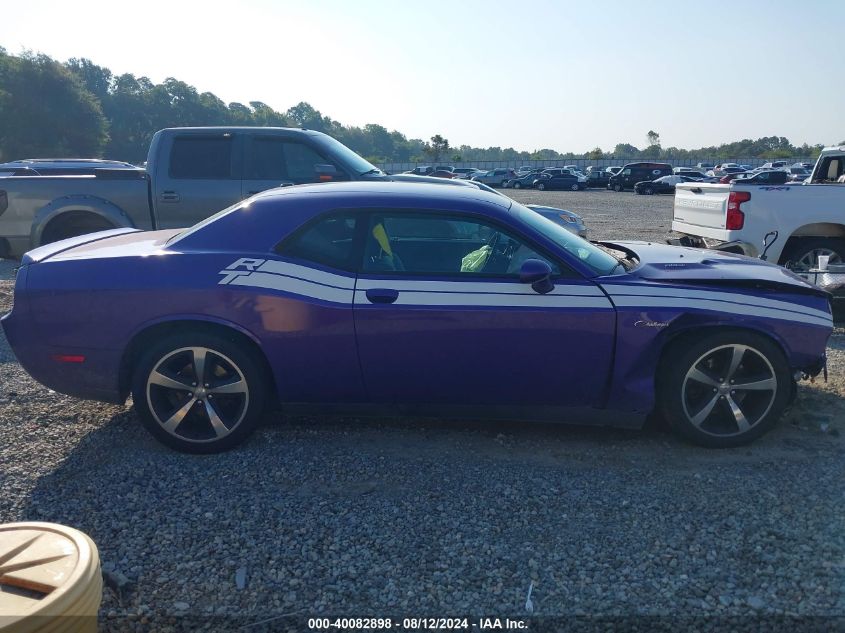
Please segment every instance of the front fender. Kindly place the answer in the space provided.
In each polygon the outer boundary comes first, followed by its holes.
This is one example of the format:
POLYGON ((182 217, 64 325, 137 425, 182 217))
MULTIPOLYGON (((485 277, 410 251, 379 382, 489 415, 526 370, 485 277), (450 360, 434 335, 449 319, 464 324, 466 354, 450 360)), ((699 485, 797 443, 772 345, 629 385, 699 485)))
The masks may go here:
POLYGON ((83 212, 98 216, 109 222, 116 228, 136 228, 135 224, 126 212, 111 201, 96 196, 82 195, 73 195, 57 198, 39 209, 34 216, 31 229, 30 239, 31 247, 34 248, 40 244, 44 229, 51 221, 66 213, 73 212, 83 212))
POLYGON ((829 331, 824 328, 807 327, 786 321, 755 318, 745 318, 727 313, 701 312, 680 312, 658 308, 643 310, 619 310, 617 324, 617 347, 613 380, 608 401, 625 402, 628 407, 637 411, 650 411, 654 406, 657 373, 667 348, 680 338, 691 335, 700 337, 712 330, 728 329, 754 332, 770 339, 782 350, 792 370, 806 370, 823 358, 829 331), (800 349, 795 349, 788 341, 798 341, 800 349))

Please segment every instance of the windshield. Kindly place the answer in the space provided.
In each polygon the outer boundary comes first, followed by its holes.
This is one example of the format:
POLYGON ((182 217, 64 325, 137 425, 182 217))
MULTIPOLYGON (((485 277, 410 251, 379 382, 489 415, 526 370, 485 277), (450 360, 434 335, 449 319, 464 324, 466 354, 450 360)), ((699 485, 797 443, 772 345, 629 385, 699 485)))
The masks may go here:
POLYGON ((369 173, 381 173, 381 171, 362 157, 335 139, 327 135, 321 135, 314 138, 319 143, 331 150, 335 156, 339 156, 346 166, 352 170, 358 175, 363 175, 369 173))
POLYGON ((557 245, 580 260, 598 275, 610 274, 621 262, 605 251, 567 230, 561 226, 519 203, 513 202, 511 209, 518 219, 550 239, 557 245))

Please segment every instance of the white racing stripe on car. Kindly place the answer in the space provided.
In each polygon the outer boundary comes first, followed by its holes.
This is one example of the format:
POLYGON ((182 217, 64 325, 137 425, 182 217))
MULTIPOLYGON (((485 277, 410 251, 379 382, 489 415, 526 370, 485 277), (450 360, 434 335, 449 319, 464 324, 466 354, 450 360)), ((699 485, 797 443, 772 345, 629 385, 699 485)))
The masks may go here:
MULTIPOLYGON (((568 296, 548 294, 516 294, 433 292, 400 291, 397 300, 389 305, 457 307, 522 307, 588 309, 613 309, 608 299, 602 296, 589 297, 581 296, 568 296)), ((365 290, 356 290, 355 304, 371 305, 365 290)))
POLYGON ((296 278, 338 288, 353 289, 355 286, 355 278, 331 273, 316 269, 286 262, 268 260, 257 268, 257 272, 268 273, 296 278))
POLYGON ((230 280, 229 285, 256 287, 282 291, 324 301, 344 304, 348 305, 352 303, 353 297, 353 289, 338 288, 288 276, 259 272, 253 272, 230 280))
POLYGON ((643 308, 647 307, 658 308, 669 308, 673 309, 684 308, 698 309, 719 312, 791 321, 828 327, 832 326, 832 319, 828 314, 825 318, 788 311, 771 309, 758 306, 712 300, 687 298, 659 297, 654 297, 638 295, 613 295, 613 300, 617 307, 643 308))
MULTIPOLYGON (((482 293, 527 295, 536 294, 530 289, 530 285, 517 282, 509 283, 414 280, 392 278, 394 279, 359 279, 356 289, 388 288, 400 291, 433 292, 482 293)), ((570 295, 604 297, 604 293, 595 285, 559 284, 547 296, 570 295)))
POLYGON ((750 306, 754 306, 785 311, 832 320, 831 313, 794 303, 735 293, 656 287, 617 285, 608 284, 603 286, 615 301, 618 296, 636 296, 667 297, 687 299, 702 299, 750 306))

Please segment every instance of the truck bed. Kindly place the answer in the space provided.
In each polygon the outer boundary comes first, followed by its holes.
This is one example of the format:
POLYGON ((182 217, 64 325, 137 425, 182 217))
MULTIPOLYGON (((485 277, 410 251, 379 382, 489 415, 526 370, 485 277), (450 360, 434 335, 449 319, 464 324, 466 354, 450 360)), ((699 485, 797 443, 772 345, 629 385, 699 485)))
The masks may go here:
POLYGON ((108 173, 93 175, 45 176, 14 176, 0 179, 0 234, 3 238, 0 248, 0 256, 20 256, 32 247, 31 237, 34 221, 43 225, 49 222, 51 207, 71 202, 81 210, 93 211, 100 214, 109 213, 121 220, 119 225, 143 229, 153 229, 153 218, 150 206, 147 174, 142 170, 104 170, 108 173))

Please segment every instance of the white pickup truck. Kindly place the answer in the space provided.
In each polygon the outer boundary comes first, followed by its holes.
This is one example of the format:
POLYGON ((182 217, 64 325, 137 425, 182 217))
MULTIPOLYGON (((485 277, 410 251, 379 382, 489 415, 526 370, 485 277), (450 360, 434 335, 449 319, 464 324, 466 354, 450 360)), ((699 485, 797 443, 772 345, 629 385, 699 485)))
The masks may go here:
POLYGON ((831 264, 845 264, 845 146, 827 148, 822 151, 811 176, 804 182, 778 185, 744 184, 738 181, 728 184, 681 183, 676 186, 672 229, 683 236, 670 242, 756 256, 760 255, 766 235, 776 230, 777 238, 766 250, 766 259, 799 270, 815 269, 819 255, 827 255, 831 264))

